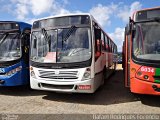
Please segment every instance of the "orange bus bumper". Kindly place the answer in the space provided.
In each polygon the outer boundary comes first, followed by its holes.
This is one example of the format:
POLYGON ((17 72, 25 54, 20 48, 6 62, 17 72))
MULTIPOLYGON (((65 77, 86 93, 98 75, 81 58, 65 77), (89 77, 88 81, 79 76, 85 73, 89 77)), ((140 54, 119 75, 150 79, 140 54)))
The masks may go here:
POLYGON ((141 94, 145 94, 156 95, 160 95, 160 84, 149 82, 137 79, 138 78, 132 78, 130 82, 130 88, 131 92, 141 94))

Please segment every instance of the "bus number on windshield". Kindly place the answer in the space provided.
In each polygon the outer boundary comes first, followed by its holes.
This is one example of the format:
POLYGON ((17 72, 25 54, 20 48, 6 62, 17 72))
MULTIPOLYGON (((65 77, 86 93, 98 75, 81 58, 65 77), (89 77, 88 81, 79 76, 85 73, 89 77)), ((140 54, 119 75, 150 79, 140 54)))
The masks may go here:
POLYGON ((146 67, 141 67, 141 71, 144 72, 154 73, 154 68, 146 67))

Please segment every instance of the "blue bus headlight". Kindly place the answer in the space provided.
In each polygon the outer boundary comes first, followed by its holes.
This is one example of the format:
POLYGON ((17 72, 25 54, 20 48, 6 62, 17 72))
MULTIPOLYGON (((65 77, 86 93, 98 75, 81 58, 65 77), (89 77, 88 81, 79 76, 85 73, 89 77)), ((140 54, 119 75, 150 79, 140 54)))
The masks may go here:
POLYGON ((20 66, 10 71, 5 74, 6 76, 10 76, 16 73, 17 72, 21 71, 22 67, 23 66, 20 66))
POLYGON ((12 72, 10 71, 5 74, 7 76, 11 76, 12 74, 12 72))
POLYGON ((15 71, 16 72, 17 72, 21 71, 22 67, 23 66, 20 66, 16 68, 15 71))

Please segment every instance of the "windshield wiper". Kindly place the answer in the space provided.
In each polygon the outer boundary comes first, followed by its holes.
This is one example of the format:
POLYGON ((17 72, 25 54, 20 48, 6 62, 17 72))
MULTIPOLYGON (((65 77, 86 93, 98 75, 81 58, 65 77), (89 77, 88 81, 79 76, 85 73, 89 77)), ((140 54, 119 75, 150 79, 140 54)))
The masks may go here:
POLYGON ((76 31, 76 26, 70 26, 72 27, 68 30, 63 39, 63 41, 66 41, 70 36, 72 34, 76 31))
POLYGON ((71 27, 64 36, 64 38, 62 34, 62 48, 63 50, 63 46, 64 42, 66 42, 72 33, 73 34, 76 30, 76 26, 71 26, 71 27))
POLYGON ((2 44, 7 37, 8 36, 8 32, 7 32, 3 34, 3 38, 1 39, 0 40, 0 44, 2 44))
POLYGON ((46 39, 48 43, 48 39, 49 37, 45 29, 46 28, 42 28, 41 30, 43 35, 45 39, 45 41, 46 39))

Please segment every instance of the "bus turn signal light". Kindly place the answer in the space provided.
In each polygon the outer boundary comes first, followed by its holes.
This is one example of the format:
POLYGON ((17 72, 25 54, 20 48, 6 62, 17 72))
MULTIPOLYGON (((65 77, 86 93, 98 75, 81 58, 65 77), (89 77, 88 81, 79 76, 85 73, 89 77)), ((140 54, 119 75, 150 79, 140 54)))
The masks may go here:
POLYGON ((136 71, 136 69, 135 68, 131 68, 131 72, 135 73, 136 71))
POLYGON ((32 65, 30 68, 31 72, 33 69, 32 65))

